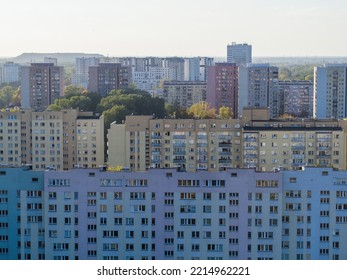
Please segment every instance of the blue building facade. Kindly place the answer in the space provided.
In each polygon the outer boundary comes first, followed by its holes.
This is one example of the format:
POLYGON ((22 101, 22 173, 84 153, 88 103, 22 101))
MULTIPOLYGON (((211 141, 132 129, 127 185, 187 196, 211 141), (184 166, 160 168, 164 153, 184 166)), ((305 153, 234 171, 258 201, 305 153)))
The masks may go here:
POLYGON ((68 171, 47 171, 37 172, 14 168, 0 168, 0 259, 105 260, 163 260, 186 259, 220 260, 231 259, 253 260, 292 259, 347 259, 347 171, 334 171, 330 168, 308 168, 297 171, 258 172, 253 169, 230 169, 218 172, 180 172, 175 169, 151 169, 145 172, 106 172, 102 169, 75 169, 68 171))

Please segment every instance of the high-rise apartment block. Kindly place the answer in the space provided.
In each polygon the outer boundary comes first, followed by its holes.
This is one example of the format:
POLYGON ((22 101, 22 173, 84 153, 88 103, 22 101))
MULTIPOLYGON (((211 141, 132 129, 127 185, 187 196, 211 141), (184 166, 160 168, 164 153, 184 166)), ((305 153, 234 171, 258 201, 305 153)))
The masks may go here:
POLYGON ((89 66, 89 80, 88 89, 90 92, 94 92, 98 93, 102 96, 107 96, 107 94, 113 90, 123 89, 128 87, 131 83, 132 76, 131 71, 131 67, 123 66, 119 63, 100 63, 96 66, 89 66))
POLYGON ((73 73, 72 80, 72 84, 76 86, 80 86, 87 89, 88 88, 89 74, 89 67, 92 66, 97 66, 99 63, 99 58, 97 57, 79 57, 81 58, 76 58, 76 71, 74 75, 73 73))
POLYGON ((238 44, 234 42, 232 44, 227 46, 227 62, 230 63, 236 63, 236 64, 245 66, 248 63, 252 63, 252 46, 244 43, 245 44, 238 44))
POLYGON ((266 107, 270 108, 270 115, 273 119, 279 117, 279 109, 280 109, 278 77, 279 67, 270 66, 269 64, 249 64, 245 67, 240 67, 239 72, 239 90, 238 94, 239 98, 239 107, 241 112, 244 107, 266 107))
POLYGON ((64 71, 63 67, 56 66, 52 63, 31 63, 31 66, 23 66, 21 70, 21 100, 23 108, 30 108, 37 111, 43 111, 59 97, 63 96, 64 92, 64 71))
POLYGON ((13 62, 6 62, 6 63, 2 65, 2 83, 8 83, 19 82, 20 80, 20 65, 13 62))
POLYGON ((315 101, 314 110, 315 108, 314 116, 318 118, 339 119, 347 117, 347 64, 328 64, 324 66, 315 67, 314 72, 314 103, 315 101))
POLYGON ((152 169, 146 172, 106 172, 102 169, 76 169, 69 171, 31 171, 26 168, 2 168, 0 174, 0 259, 7 260, 159 260, 340 260, 347 259, 346 238, 347 173, 329 168, 304 168, 299 171, 259 172, 252 169, 228 169, 216 172, 181 172, 174 169, 152 169))
POLYGON ((294 117, 309 118, 313 118, 313 106, 314 102, 313 97, 313 82, 309 81, 302 80, 304 81, 294 80, 292 81, 288 80, 283 81, 279 81, 279 96, 280 104, 279 115, 287 114, 294 117))
POLYGON ((202 101, 206 101, 206 82, 186 82, 188 81, 181 82, 175 81, 169 82, 171 81, 166 81, 163 85, 163 98, 167 104, 177 105, 183 108, 188 108, 194 104, 198 103, 202 101))
POLYGON ((1 141, 0 148, 0 163, 15 166, 19 166, 29 164, 36 170, 51 168, 59 170, 68 170, 75 166, 88 167, 97 167, 104 164, 104 125, 103 116, 95 116, 89 112, 79 112, 76 110, 64 110, 57 112, 37 112, 32 110, 25 109, 17 111, 0 112, 0 137, 1 141))
POLYGON ((215 119, 204 120, 182 119, 155 119, 151 116, 128 116, 124 124, 112 123, 108 133, 108 161, 110 165, 127 167, 135 171, 143 171, 149 168, 161 168, 180 167, 188 171, 204 170, 216 171, 230 167, 253 167, 261 171, 270 171, 278 169, 295 169, 301 166, 333 166, 342 170, 346 169, 346 121, 300 120, 295 121, 271 120, 265 117, 252 120, 252 115, 256 116, 259 109, 247 109, 242 120, 234 119, 225 120, 215 119))
POLYGON ((207 77, 207 67, 209 66, 213 66, 214 62, 214 58, 204 57, 193 57, 191 58, 185 58, 184 71, 184 80, 187 81, 206 81, 207 77))
POLYGON ((225 106, 230 108, 232 112, 232 115, 235 119, 238 115, 238 66, 233 63, 217 63, 213 66, 207 67, 207 101, 210 105, 211 108, 215 108, 217 112, 221 107, 225 106))

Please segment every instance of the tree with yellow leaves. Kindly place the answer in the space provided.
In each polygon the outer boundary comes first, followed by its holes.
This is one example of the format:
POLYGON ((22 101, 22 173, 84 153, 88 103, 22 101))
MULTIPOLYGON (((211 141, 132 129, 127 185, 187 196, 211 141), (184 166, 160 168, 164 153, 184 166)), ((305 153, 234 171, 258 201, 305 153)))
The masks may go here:
POLYGON ((229 107, 223 106, 219 108, 219 118, 222 119, 230 119, 232 116, 232 109, 229 107))
POLYGON ((201 102, 194 104, 190 107, 187 109, 187 113, 193 118, 198 119, 211 119, 216 118, 215 108, 210 108, 209 102, 202 101, 201 102))

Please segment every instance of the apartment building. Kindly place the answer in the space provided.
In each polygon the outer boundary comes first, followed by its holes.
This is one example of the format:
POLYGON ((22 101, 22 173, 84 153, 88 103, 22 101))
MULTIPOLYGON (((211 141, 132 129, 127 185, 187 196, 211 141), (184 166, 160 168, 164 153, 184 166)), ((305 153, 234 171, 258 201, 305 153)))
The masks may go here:
POLYGON ((95 66, 89 66, 89 70, 88 91, 98 93, 102 96, 107 96, 110 91, 126 88, 131 84, 132 78, 131 67, 123 66, 119 63, 100 63, 95 66))
POLYGON ((193 57, 189 58, 185 58, 184 61, 184 80, 187 81, 199 81, 206 82, 207 76, 207 68, 208 66, 212 66, 214 63, 214 59, 209 57, 193 57))
POLYGON ((259 170, 270 170, 278 168, 293 169, 303 166, 332 166, 344 170, 346 169, 346 149, 345 145, 346 139, 346 133, 338 123, 331 124, 331 126, 313 126, 311 127, 309 123, 305 126, 297 127, 284 127, 279 123, 272 123, 270 127, 252 126, 244 126, 243 131, 243 167, 255 167, 259 170))
POLYGON ((315 95, 314 104, 315 104, 314 109, 315 109, 314 116, 320 119, 341 119, 347 117, 346 99, 347 89, 347 64, 326 64, 326 65, 314 68, 314 97, 315 95))
POLYGON ((289 81, 279 81, 278 86, 279 84, 279 115, 289 114, 295 117, 308 118, 313 118, 313 106, 314 102, 313 97, 313 83, 310 81, 289 81))
POLYGON ((64 110, 57 112, 38 112, 28 109, 24 109, 16 111, 8 110, 0 113, 0 139, 2 140, 0 144, 0 163, 16 166, 20 166, 26 164, 32 164, 33 169, 37 170, 49 168, 60 169, 69 169, 77 165, 85 167, 95 167, 104 164, 104 123, 103 116, 95 116, 90 112, 79 112, 76 110, 64 110))
POLYGON ((56 66, 52 63, 31 63, 31 66, 23 66, 21 69, 21 102, 22 108, 30 108, 37 111, 43 111, 59 97, 63 96, 64 92, 64 68, 60 66, 56 66))
POLYGON ((186 82, 188 81, 180 82, 174 82, 176 81, 170 82, 168 81, 163 83, 163 96, 165 103, 173 105, 177 105, 182 108, 188 108, 194 104, 204 101, 206 101, 206 82, 186 82))
POLYGON ((346 240, 347 171, 337 171, 331 168, 304 168, 299 171, 259 172, 252 169, 229 169, 217 172, 183 172, 176 169, 151 169, 146 172, 107 172, 103 169, 75 169, 67 171, 31 171, 20 168, 0 168, 0 259, 103 260, 181 260, 186 259, 199 260, 276 260, 285 259, 340 260, 347 259, 346 240))
POLYGON ((211 108, 215 108, 217 112, 222 106, 231 108, 233 118, 237 118, 238 114, 238 66, 233 63, 217 63, 213 66, 207 67, 207 102, 209 102, 211 108))
POLYGON ((46 259, 45 252, 45 238, 44 211, 44 187, 44 173, 39 171, 28 171, 27 167, 21 168, 5 168, 1 167, 0 172, 0 260, 42 260, 46 259))
POLYGON ((89 76, 89 67, 92 66, 97 66, 99 63, 99 58, 97 57, 79 57, 81 58, 76 58, 75 66, 77 71, 73 74, 72 79, 72 84, 76 86, 80 86, 84 88, 88 88, 89 76))
POLYGON ((280 101, 279 97, 278 74, 279 68, 268 64, 247 64, 247 66, 241 67, 239 69, 239 86, 238 90, 239 102, 239 111, 242 111, 244 107, 266 107, 270 108, 270 115, 273 119, 279 117, 280 101))
POLYGON ((112 123, 108 132, 108 163, 113 166, 123 166, 135 171, 146 170, 151 167, 159 168, 182 167, 188 171, 205 170, 214 171, 229 167, 254 167, 258 170, 269 171, 276 169, 295 169, 301 166, 332 166, 342 170, 346 169, 346 121, 322 120, 281 120, 269 119, 269 112, 267 108, 245 109, 241 120, 235 119, 226 120, 214 119, 203 120, 183 119, 155 119, 151 116, 128 116, 124 124, 112 123))
POLYGON ((232 119, 226 120, 160 119, 155 119, 151 116, 127 116, 125 124, 120 124, 112 123, 108 133, 108 163, 113 166, 122 166, 130 168, 132 170, 145 170, 151 167, 161 168, 180 167, 188 171, 205 170, 211 170, 215 171, 221 168, 232 167, 240 167, 242 163, 242 145, 241 140, 242 128, 239 120, 232 119))

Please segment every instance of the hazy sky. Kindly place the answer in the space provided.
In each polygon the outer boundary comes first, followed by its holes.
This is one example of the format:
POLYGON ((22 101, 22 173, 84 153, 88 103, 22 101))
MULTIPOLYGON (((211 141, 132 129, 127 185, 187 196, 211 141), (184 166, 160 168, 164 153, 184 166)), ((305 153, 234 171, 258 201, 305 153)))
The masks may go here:
POLYGON ((75 52, 98 53, 111 56, 147 56, 151 55, 162 56, 226 56, 226 45, 232 42, 253 44, 253 56, 347 56, 347 0, 169 0, 53 0, 0 0, 1 13, 0 18, 1 33, 0 50, 0 57, 18 55, 24 52, 75 52))

